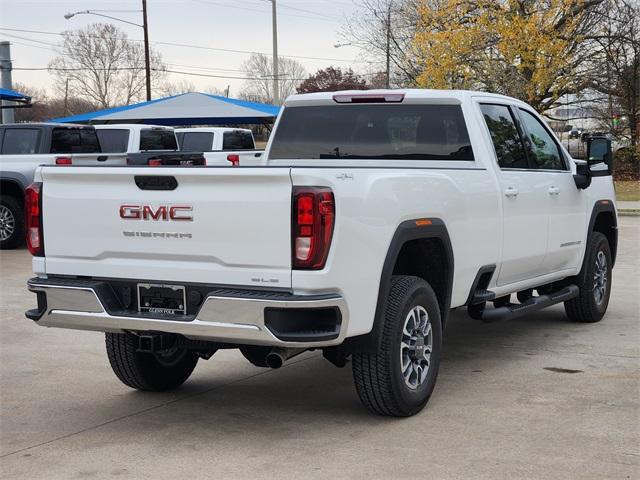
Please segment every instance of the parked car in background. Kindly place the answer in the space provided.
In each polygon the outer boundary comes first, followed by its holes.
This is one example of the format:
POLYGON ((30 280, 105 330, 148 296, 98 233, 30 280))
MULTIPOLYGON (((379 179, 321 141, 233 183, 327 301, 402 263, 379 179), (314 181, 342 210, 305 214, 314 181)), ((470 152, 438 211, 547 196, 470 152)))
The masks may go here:
POLYGON ((104 124, 95 126, 103 151, 108 152, 126 153, 126 164, 131 165, 147 165, 151 166, 172 165, 204 165, 205 161, 201 151, 179 152, 178 144, 173 127, 139 124, 104 124))
POLYGON ((578 159, 585 159, 587 154, 587 144, 590 138, 607 138, 611 139, 612 152, 615 156, 618 150, 625 147, 625 144, 612 137, 608 132, 588 132, 581 130, 578 136, 573 136, 569 135, 568 139, 562 142, 565 147, 572 157, 578 159))
POLYGON ((24 190, 32 182, 36 167, 40 165, 126 165, 126 156, 122 153, 103 154, 94 127, 90 126, 52 123, 22 123, 14 124, 0 125, 0 249, 14 248, 22 244, 24 239, 23 216, 24 190))
POLYGON ((486 322, 510 319, 563 302, 568 319, 578 322, 598 322, 607 310, 617 246, 617 225, 609 139, 590 139, 588 161, 574 161, 532 107, 516 99, 479 92, 420 90, 373 90, 297 95, 287 98, 266 150, 267 166, 260 168, 103 168, 79 168, 41 167, 29 192, 29 226, 34 274, 27 287, 38 296, 27 316, 41 326, 106 331, 106 351, 113 370, 122 383, 139 390, 160 391, 178 387, 190 376, 199 359, 208 359, 219 349, 237 348, 256 366, 279 368, 287 359, 309 349, 322 350, 325 358, 341 368, 351 360, 356 391, 366 407, 381 415, 410 416, 422 410, 433 392, 443 349, 443 333, 451 309, 465 306, 471 318, 486 322), (68 235, 81 217, 84 227, 68 235))
POLYGON ((257 151, 252 131, 248 129, 217 127, 204 127, 200 128, 178 128, 176 132, 181 150, 194 150, 204 152, 207 165, 255 166, 262 164, 262 149, 257 151))

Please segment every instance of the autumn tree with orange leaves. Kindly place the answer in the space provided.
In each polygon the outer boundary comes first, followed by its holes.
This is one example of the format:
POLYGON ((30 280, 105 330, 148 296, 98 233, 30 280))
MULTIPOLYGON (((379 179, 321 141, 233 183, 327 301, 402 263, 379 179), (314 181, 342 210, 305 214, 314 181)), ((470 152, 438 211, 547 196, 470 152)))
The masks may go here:
POLYGON ((590 59, 586 42, 592 32, 596 30, 604 0, 421 0, 417 7, 419 19, 413 39, 414 57, 420 61, 420 73, 414 82, 419 87, 477 89, 498 92, 524 100, 540 111, 546 110, 563 95, 580 91, 588 86, 588 78, 582 74, 590 59))

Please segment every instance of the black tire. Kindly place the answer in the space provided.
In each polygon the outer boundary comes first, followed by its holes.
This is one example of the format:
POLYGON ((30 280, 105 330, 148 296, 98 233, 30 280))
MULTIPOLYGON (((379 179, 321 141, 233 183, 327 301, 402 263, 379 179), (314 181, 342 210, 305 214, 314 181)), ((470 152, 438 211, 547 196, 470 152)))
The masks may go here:
POLYGON ((440 310, 436 296, 429 284, 420 278, 411 276, 394 276, 391 280, 390 288, 386 303, 381 344, 376 354, 359 353, 353 354, 352 360, 354 381, 358 395, 364 405, 377 414, 389 416, 404 417, 416 414, 426 405, 434 389, 439 367, 442 344, 442 327, 440 310), (411 311, 419 306, 426 310, 431 327, 432 352, 424 380, 413 388, 408 385, 402 372, 401 345, 406 319, 411 311))
POLYGON ((14 249, 22 245, 25 239, 24 216, 24 210, 22 202, 18 199, 9 195, 1 195, 0 200, 0 249, 14 249), (4 238, 3 232, 4 228, 12 228, 12 232, 8 234, 8 237, 4 238))
POLYGON ((272 347, 258 346, 248 345, 240 348, 242 354, 249 362, 255 366, 260 367, 268 367, 266 360, 266 356, 272 349, 272 347))
POLYGON ((112 369, 121 382, 132 388, 144 391, 164 391, 177 388, 187 380, 193 371, 199 358, 195 352, 184 349, 176 349, 165 356, 153 353, 137 352, 138 341, 136 336, 132 334, 106 333, 105 336, 107 353, 112 369))
POLYGON ((606 236, 598 232, 593 232, 590 237, 581 272, 576 279, 576 285, 581 289, 578 296, 564 303, 567 316, 573 321, 585 323, 591 323, 600 321, 606 312, 608 305, 611 290, 612 262, 610 247, 606 236), (602 278, 599 272, 604 275, 605 283, 604 294, 600 297, 596 291, 596 277, 602 278), (603 255, 606 262, 604 269, 597 267, 597 261, 601 260, 603 255))

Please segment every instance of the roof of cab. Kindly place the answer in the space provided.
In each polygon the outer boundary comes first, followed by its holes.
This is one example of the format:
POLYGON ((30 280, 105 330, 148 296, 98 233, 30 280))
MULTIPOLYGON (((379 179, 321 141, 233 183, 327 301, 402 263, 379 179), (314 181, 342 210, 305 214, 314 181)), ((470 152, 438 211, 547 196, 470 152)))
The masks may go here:
POLYGON ((15 128, 47 128, 51 129, 56 128, 88 128, 92 129, 94 127, 89 125, 73 124, 62 124, 51 122, 25 122, 23 123, 19 123, 1 124, 0 128, 8 128, 6 127, 15 128))
POLYGON ((468 101, 471 97, 478 96, 493 98, 514 103, 524 103, 520 100, 499 94, 467 90, 448 90, 426 89, 374 89, 370 90, 347 90, 327 92, 319 92, 304 94, 297 94, 289 96, 285 102, 285 106, 320 104, 325 104, 329 101, 332 101, 334 96, 339 95, 367 96, 404 94, 404 100, 430 99, 443 102, 462 103, 468 101))
MULTIPOLYGON (((173 127, 161 125, 143 124, 139 123, 131 124, 120 123, 122 124, 97 124, 93 126, 97 129, 112 129, 110 130, 119 129, 130 129, 134 130, 151 129, 157 128, 158 129, 169 130, 173 130, 173 127)), ((59 124, 53 124, 56 125, 61 125, 59 124)))

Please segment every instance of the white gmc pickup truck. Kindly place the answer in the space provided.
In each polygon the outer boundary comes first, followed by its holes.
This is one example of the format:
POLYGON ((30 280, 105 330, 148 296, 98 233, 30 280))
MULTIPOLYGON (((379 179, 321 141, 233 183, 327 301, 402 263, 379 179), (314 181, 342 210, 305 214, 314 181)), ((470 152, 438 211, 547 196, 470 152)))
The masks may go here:
POLYGON ((107 353, 115 374, 129 387, 151 391, 176 388, 189 377, 199 358, 209 359, 218 349, 237 348, 255 365, 277 368, 293 355, 315 348, 338 367, 351 361, 357 393, 365 406, 382 415, 409 416, 423 409, 434 389, 441 356, 443 331, 451 309, 466 306, 471 317, 485 322, 508 319, 563 302, 569 319, 581 322, 599 322, 607 309, 617 245, 617 225, 609 142, 605 137, 591 140, 588 162, 576 162, 569 156, 537 114, 528 105, 509 97, 468 91, 382 90, 308 94, 288 97, 266 149, 266 167, 41 167, 27 193, 28 240, 36 276, 27 285, 37 296, 37 307, 25 313, 40 326, 105 331, 107 353))
POLYGON ((256 148, 252 131, 248 129, 221 127, 195 127, 176 129, 176 134, 181 150, 202 151, 206 161, 206 165, 213 166, 259 166, 263 165, 262 155, 263 151, 256 148))

